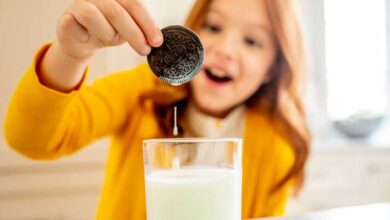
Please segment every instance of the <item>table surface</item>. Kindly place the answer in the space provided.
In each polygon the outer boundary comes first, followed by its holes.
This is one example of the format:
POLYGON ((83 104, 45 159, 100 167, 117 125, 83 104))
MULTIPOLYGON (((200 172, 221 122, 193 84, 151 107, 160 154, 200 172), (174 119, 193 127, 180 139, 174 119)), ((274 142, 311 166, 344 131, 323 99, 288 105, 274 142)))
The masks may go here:
POLYGON ((355 220, 390 220, 390 202, 386 203, 378 203, 374 204, 364 205, 349 207, 326 210, 315 212, 292 216, 278 217, 264 218, 250 219, 253 220, 350 220, 348 219, 355 220))

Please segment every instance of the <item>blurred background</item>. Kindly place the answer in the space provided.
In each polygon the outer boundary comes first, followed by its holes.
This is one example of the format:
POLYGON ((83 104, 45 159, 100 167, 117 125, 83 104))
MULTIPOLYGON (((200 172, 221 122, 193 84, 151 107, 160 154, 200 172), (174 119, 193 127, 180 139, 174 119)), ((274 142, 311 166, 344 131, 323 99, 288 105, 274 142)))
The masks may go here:
MULTIPOLYGON (((390 0, 296 0, 302 18, 308 61, 308 85, 305 98, 308 117, 314 137, 312 153, 308 164, 306 184, 301 195, 289 202, 287 213, 292 214, 338 207, 386 201, 390 201, 390 112, 389 108, 390 78, 390 0)), ((0 219, 93 219, 103 178, 108 139, 99 140, 75 155, 52 162, 32 161, 21 156, 10 149, 5 142, 1 125, 0 133, 0 219)), ((6 106, 16 85, 30 64, 34 54, 40 45, 55 38, 55 28, 57 20, 70 0, 0 0, 0 124, 3 125, 6 106)), ((100 51, 92 61, 89 82, 114 70, 130 68, 140 62, 144 62, 145 58, 138 56, 125 45, 120 47, 100 51)), ((160 27, 172 24, 181 24, 194 0, 142 0, 160 27)))

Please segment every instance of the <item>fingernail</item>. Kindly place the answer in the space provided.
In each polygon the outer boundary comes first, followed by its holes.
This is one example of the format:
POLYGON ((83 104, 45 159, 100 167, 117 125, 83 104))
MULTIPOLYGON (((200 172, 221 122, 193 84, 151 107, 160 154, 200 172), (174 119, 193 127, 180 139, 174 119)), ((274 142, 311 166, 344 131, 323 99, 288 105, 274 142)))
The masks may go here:
POLYGON ((161 35, 158 35, 154 37, 153 42, 155 44, 160 44, 161 43, 163 39, 161 35))
POLYGON ((142 50, 142 54, 144 55, 148 55, 150 53, 151 49, 151 47, 149 46, 145 46, 142 50))

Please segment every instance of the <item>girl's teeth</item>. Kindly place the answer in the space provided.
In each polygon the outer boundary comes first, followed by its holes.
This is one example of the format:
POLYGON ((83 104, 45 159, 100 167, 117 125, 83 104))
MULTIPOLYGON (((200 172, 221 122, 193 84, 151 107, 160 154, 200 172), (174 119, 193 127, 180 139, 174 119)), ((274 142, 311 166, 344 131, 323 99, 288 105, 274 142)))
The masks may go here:
POLYGON ((211 71, 210 72, 214 75, 219 77, 223 77, 226 75, 222 72, 217 70, 211 69, 211 71))

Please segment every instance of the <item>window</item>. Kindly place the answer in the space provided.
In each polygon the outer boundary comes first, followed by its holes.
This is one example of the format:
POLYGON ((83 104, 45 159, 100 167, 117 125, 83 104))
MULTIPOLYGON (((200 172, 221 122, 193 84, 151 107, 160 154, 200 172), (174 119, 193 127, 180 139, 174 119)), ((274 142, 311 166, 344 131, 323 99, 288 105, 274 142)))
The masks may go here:
MULTIPOLYGON (((323 148, 361 145, 373 147, 390 147, 390 141, 388 137, 390 132, 390 38, 390 2, 386 0, 322 0, 318 1, 306 0, 297 0, 302 13, 305 42, 307 48, 309 81, 305 100, 308 119, 314 138, 314 147, 323 148), (353 121, 349 118, 366 118, 383 117, 377 128, 376 132, 368 138, 364 139, 346 138, 343 130, 338 127, 338 122, 353 121)), ((352 128, 359 127, 352 124, 352 128)))
POLYGON ((325 49, 327 85, 327 107, 330 120, 335 120, 344 119, 352 115, 357 114, 373 115, 382 114, 386 111, 387 95, 386 58, 386 9, 385 0, 325 0, 324 5, 325 27, 325 49))

